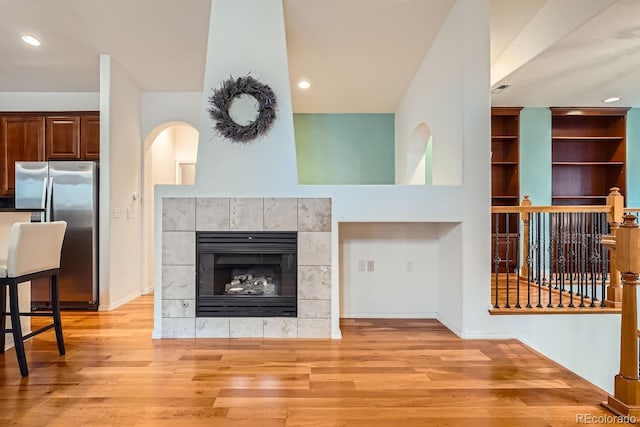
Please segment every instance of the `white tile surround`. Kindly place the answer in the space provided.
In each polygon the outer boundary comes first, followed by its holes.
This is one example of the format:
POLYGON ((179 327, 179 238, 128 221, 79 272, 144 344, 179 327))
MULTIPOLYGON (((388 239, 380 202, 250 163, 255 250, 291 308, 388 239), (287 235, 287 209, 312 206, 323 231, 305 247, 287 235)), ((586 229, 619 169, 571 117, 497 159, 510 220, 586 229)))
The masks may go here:
POLYGON ((332 241, 331 224, 332 206, 330 198, 227 198, 205 197, 164 197, 162 206, 162 338, 331 338, 331 255, 332 241), (298 317, 232 318, 195 317, 196 295, 195 270, 196 256, 195 231, 298 231, 298 317))

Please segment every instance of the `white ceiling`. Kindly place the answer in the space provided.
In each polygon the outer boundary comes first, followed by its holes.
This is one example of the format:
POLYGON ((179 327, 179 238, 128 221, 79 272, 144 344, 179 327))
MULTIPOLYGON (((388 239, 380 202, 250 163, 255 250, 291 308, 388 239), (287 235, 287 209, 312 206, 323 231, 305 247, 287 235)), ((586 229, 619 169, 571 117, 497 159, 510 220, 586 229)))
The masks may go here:
MULTIPOLYGON (((202 87, 210 4, 209 0, 0 0, 0 91, 99 91, 99 54, 108 53, 121 64, 144 91, 201 91, 202 87), (38 36, 44 45, 39 48, 28 47, 19 38, 25 32, 38 36)), ((512 87, 491 98, 494 105, 542 106, 561 105, 601 105, 601 98, 617 95, 623 98, 617 105, 640 107, 640 0, 492 0, 491 40, 492 84, 510 83, 512 87)), ((284 0, 286 27, 294 112, 393 112, 455 0, 284 0), (303 77, 312 80, 312 89, 301 93, 294 85, 303 77)))
POLYGON ((0 91, 99 91, 99 54, 109 54, 122 65, 144 91, 201 91, 202 87, 209 20, 210 0, 0 0, 0 91), (41 40, 42 46, 37 48, 26 45, 20 38, 22 34, 33 34, 41 40))
POLYGON ((391 112, 395 110, 455 1, 447 0, 285 0, 285 16, 293 106, 295 112, 391 112), (295 85, 302 77, 312 81, 312 87, 307 91, 300 91, 295 85))
MULTIPOLYGON (((549 0, 545 2, 526 0, 543 4, 525 26, 492 62, 492 74, 494 86, 510 83, 514 86, 497 95, 492 95, 492 105, 521 106, 640 106, 640 0, 549 0), (621 101, 603 105, 602 100, 612 96, 621 96, 621 101)), ((501 30, 492 23, 492 36, 501 30)), ((492 4, 506 2, 510 0, 492 0, 492 4)))

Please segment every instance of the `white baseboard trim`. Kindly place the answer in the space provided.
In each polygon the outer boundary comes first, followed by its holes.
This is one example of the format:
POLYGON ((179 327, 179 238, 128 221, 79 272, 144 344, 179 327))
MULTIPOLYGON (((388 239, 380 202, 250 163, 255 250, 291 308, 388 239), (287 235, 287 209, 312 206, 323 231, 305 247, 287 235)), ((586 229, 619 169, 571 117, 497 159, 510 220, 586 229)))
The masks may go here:
POLYGON ((137 298, 142 295, 138 292, 135 292, 109 305, 105 305, 101 304, 99 306, 98 311, 110 311, 114 310, 131 301, 137 298))
POLYGON ((446 319, 442 316, 438 314, 436 318, 439 322, 443 324, 444 326, 455 334, 459 337, 463 338, 462 333, 462 332, 459 328, 455 327, 446 319))
POLYGON ((141 294, 142 295, 148 295, 153 293, 154 291, 154 287, 150 287, 142 289, 141 294))
POLYGON ((347 313, 339 315, 342 318, 370 318, 393 319, 437 319, 437 313, 433 312, 400 312, 396 313, 384 312, 360 312, 358 313, 347 313))
POLYGON ((496 331, 490 330, 484 331, 480 330, 478 331, 464 331, 461 336, 464 339, 519 339, 517 334, 512 332, 504 331, 496 331))

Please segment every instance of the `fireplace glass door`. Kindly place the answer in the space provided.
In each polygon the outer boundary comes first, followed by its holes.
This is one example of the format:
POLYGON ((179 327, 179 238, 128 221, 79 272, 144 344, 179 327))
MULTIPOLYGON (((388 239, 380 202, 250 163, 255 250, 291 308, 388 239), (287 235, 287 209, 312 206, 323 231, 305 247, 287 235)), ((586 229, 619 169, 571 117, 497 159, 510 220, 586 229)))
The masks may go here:
POLYGON ((297 313, 297 232, 197 232, 197 317, 265 317, 276 316, 295 317, 297 313))

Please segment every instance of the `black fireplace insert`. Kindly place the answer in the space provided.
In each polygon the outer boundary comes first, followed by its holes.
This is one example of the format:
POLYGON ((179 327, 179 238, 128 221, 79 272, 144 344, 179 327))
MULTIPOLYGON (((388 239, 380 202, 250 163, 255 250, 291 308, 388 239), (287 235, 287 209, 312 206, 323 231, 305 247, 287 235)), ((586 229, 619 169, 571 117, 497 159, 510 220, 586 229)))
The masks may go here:
POLYGON ((196 271, 197 291, 196 317, 297 317, 297 232, 196 232, 197 260, 196 271))

